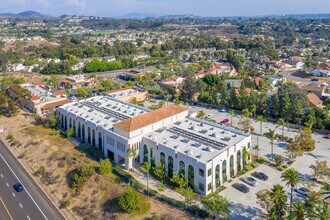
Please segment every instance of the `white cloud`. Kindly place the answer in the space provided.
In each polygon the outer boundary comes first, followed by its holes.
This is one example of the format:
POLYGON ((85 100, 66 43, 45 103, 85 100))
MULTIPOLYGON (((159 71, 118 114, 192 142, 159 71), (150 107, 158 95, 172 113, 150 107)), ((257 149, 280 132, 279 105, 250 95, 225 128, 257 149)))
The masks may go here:
POLYGON ((77 7, 81 10, 79 11, 85 11, 87 7, 87 6, 85 2, 81 0, 67 0, 66 3, 66 5, 69 5, 77 7))

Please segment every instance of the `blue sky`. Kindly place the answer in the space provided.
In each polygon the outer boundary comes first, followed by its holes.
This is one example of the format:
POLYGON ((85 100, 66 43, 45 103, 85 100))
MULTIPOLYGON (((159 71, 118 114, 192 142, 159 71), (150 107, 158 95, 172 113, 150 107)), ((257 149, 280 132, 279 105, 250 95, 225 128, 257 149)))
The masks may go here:
POLYGON ((204 16, 217 16, 258 15, 281 14, 319 13, 330 13, 330 0, 0 0, 0 13, 9 12, 15 13, 30 10, 34 10, 46 14, 57 16, 65 14, 92 15, 108 17, 123 15, 134 12, 162 15, 175 14, 192 14, 204 16))

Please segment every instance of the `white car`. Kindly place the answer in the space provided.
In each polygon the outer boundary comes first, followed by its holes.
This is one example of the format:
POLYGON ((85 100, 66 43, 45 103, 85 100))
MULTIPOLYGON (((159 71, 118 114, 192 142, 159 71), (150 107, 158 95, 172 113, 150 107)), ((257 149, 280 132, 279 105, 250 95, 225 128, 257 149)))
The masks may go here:
POLYGON ((243 177, 242 180, 243 181, 248 184, 255 187, 256 186, 258 185, 257 181, 255 181, 257 180, 251 177, 243 177))
POLYGON ((209 114, 205 116, 204 119, 212 119, 214 116, 211 114, 209 114))

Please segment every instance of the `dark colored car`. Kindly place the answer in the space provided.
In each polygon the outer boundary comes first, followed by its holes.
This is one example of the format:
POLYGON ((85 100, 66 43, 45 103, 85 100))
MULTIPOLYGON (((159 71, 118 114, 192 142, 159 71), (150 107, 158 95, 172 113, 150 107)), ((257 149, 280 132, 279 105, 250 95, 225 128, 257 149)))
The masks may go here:
POLYGON ((233 187, 240 191, 244 193, 247 193, 251 190, 245 185, 240 183, 236 183, 232 185, 233 187))
POLYGON ((320 80, 316 78, 312 78, 314 79, 311 79, 311 81, 318 81, 320 80))
POLYGON ((268 177, 265 173, 261 172, 255 172, 251 174, 253 176, 257 178, 266 181, 264 180, 268 180, 268 177))
POLYGON ((22 192, 24 189, 23 185, 21 183, 17 183, 13 186, 14 188, 17 192, 22 192))

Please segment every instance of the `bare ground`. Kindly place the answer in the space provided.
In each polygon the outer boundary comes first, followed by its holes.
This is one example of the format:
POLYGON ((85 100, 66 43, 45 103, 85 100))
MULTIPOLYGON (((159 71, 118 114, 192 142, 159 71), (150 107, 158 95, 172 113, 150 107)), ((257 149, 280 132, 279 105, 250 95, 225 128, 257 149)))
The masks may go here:
POLYGON ((151 204, 150 209, 145 215, 139 216, 131 216, 121 211, 118 204, 118 196, 124 191, 126 186, 118 177, 113 174, 108 176, 95 174, 89 182, 80 190, 73 190, 69 188, 67 179, 68 173, 83 163, 94 166, 98 166, 98 162, 87 157, 85 153, 80 151, 77 147, 66 139, 58 135, 54 135, 52 130, 39 126, 34 125, 34 119, 22 110, 18 115, 10 118, 4 117, 0 117, 0 127, 5 129, 4 135, 13 134, 16 139, 20 142, 17 146, 11 146, 11 151, 21 159, 18 160, 23 160, 33 169, 32 177, 41 181, 55 196, 55 204, 59 204, 68 198, 71 202, 68 209, 76 219, 146 219, 151 218, 153 214, 156 214, 164 219, 194 219, 194 217, 183 211, 149 198, 151 204), (44 170, 40 167, 44 166, 44 170))

